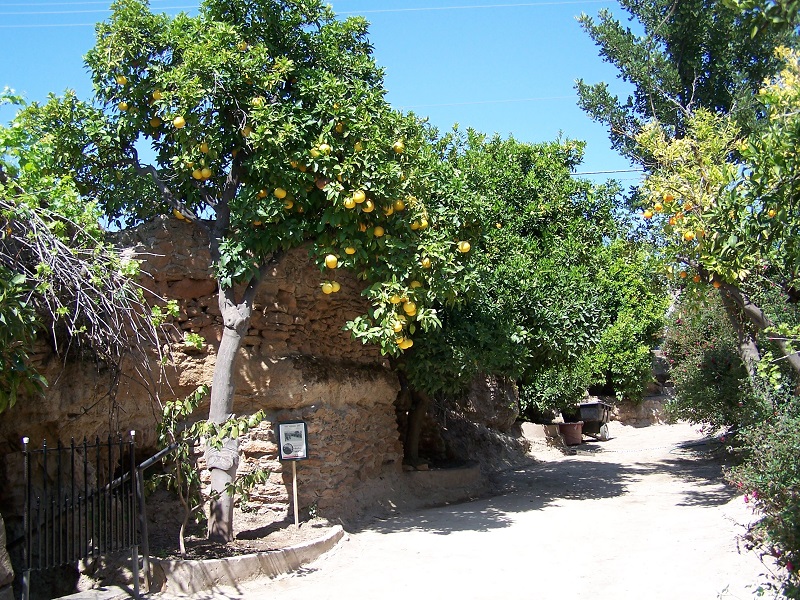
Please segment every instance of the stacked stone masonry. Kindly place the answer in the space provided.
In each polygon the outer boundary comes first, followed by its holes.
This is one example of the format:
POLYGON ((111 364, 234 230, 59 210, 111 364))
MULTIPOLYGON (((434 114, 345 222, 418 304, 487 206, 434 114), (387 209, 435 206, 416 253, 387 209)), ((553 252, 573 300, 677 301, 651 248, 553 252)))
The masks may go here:
MULTIPOLYGON (((304 507, 316 506, 321 514, 338 515, 346 511, 358 490, 376 478, 401 473, 402 451, 393 405, 400 386, 378 349, 353 340, 342 328, 347 321, 367 310, 358 280, 344 269, 322 273, 304 247, 287 252, 268 274, 257 293, 250 328, 238 356, 234 410, 239 416, 265 409, 270 419, 240 439, 242 473, 260 465, 271 472, 269 483, 254 490, 252 509, 286 511, 292 470, 278 461, 273 428, 278 421, 302 419, 308 421, 310 458, 298 465, 300 504, 304 507), (335 277, 341 284, 341 292, 325 296, 320 289, 321 281, 335 277)), ((141 456, 156 449, 156 425, 162 410, 131 364, 125 369, 113 399, 108 397, 108 373, 97 371, 95 364, 64 362, 43 344, 36 358, 50 384, 45 398, 18 402, 0 421, 0 477, 9 484, 0 489, 0 511, 16 526, 19 521, 22 483, 21 438, 28 435, 33 442, 76 439, 135 429, 141 456)), ((210 253, 204 232, 193 224, 163 217, 120 235, 120 244, 142 261, 143 283, 157 302, 176 299, 181 313, 174 323, 171 366, 159 377, 156 353, 150 353, 160 401, 185 397, 199 385, 211 383, 222 325, 214 280, 209 277, 210 253), (184 332, 199 334, 205 340, 201 351, 182 343, 184 332)), ((199 408, 199 418, 207 413, 207 406, 199 408)))

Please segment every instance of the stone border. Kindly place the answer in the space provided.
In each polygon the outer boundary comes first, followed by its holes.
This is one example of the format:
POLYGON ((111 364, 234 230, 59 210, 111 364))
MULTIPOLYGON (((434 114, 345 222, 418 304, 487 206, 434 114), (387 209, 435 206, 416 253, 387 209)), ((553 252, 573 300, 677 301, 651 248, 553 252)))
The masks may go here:
POLYGON ((278 550, 238 556, 221 559, 197 560, 152 560, 153 578, 152 591, 164 592, 174 594, 192 594, 217 588, 234 586, 239 582, 261 577, 273 577, 295 571, 303 565, 315 560, 336 546, 346 533, 340 525, 336 525, 325 536, 312 541, 278 550))
MULTIPOLYGON (((220 587, 234 587, 240 582, 260 577, 274 577, 292 572, 317 559, 335 547, 346 535, 341 525, 335 525, 324 536, 312 541, 277 550, 244 555, 221 559, 197 560, 165 560, 151 559, 153 578, 151 593, 163 592, 176 595, 185 595, 211 591, 220 587)), ((82 592, 63 597, 58 600, 112 600, 131 599, 131 593, 123 587, 110 586, 82 592)))

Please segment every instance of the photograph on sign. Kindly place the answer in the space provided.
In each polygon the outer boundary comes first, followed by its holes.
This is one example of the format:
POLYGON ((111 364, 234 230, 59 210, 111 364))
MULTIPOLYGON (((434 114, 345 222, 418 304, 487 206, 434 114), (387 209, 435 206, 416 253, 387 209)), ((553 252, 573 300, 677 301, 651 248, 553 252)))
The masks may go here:
POLYGON ((280 460, 299 460, 308 458, 307 445, 307 427, 305 422, 297 421, 299 422, 286 422, 278 424, 278 441, 280 460))

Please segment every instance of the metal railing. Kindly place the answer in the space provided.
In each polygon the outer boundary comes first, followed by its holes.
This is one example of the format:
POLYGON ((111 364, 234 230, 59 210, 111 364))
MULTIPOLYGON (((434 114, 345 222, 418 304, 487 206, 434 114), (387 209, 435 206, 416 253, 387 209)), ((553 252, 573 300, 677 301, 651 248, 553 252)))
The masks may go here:
POLYGON ((44 570, 107 553, 131 550, 131 562, 135 597, 139 598, 139 542, 146 529, 140 469, 136 467, 135 448, 135 432, 131 432, 130 440, 124 442, 121 436, 101 442, 98 436, 93 444, 84 439, 79 445, 73 439, 68 447, 60 443, 49 448, 44 440, 40 449, 29 449, 29 438, 23 438, 25 479, 24 534, 25 539, 22 599, 29 600, 31 571, 44 570), (114 478, 116 470, 125 472, 114 478))

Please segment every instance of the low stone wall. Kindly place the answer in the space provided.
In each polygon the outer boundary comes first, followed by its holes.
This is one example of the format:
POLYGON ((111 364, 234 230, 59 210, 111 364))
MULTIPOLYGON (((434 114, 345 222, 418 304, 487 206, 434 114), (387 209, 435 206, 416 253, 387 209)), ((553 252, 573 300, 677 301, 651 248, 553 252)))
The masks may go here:
POLYGON ((666 415, 665 406, 669 399, 668 396, 648 396, 638 403, 634 403, 627 401, 615 404, 613 410, 613 419, 627 425, 641 427, 669 422, 666 415))

